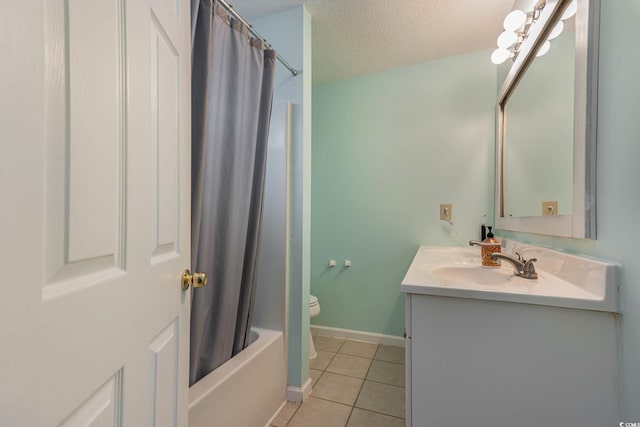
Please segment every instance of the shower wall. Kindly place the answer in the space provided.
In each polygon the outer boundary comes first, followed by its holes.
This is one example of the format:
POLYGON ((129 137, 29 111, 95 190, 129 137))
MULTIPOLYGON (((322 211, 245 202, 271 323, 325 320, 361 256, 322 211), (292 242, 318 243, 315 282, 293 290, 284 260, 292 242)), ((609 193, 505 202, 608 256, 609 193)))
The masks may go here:
POLYGON ((264 196, 263 217, 259 254, 256 291, 252 324, 256 327, 286 332, 287 295, 287 276, 288 207, 288 157, 290 137, 290 131, 291 103, 278 103, 273 106, 270 126, 264 196))

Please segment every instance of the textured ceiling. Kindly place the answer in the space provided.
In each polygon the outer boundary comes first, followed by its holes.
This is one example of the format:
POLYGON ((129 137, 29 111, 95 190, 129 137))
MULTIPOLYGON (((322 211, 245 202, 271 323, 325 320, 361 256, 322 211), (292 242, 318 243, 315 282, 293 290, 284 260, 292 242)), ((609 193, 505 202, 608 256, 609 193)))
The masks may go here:
POLYGON ((513 0, 282 0, 228 0, 238 12, 250 21, 305 3, 312 18, 313 78, 314 84, 341 79, 414 64, 437 58, 456 55, 482 49, 494 48, 496 38, 502 29, 502 21, 513 5, 513 0))

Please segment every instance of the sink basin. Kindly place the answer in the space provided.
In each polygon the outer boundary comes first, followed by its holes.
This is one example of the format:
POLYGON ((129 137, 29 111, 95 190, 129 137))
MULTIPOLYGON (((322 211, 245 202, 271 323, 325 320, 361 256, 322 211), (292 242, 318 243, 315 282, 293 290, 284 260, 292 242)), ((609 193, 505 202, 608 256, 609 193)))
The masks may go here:
POLYGON ((618 312, 618 293, 616 275, 616 265, 605 261, 564 253, 545 248, 504 240, 503 245, 503 252, 513 254, 517 252, 527 259, 536 258, 537 279, 527 279, 514 275, 513 267, 504 261, 500 268, 481 267, 480 248, 422 246, 418 250, 401 284, 401 290, 407 293, 513 302, 612 312, 618 312))
POLYGON ((502 285, 512 279, 512 269, 505 270, 501 268, 497 269, 492 269, 484 267, 470 267, 452 266, 446 267, 434 268, 431 272, 431 274, 442 279, 457 282, 469 282, 481 285, 502 285))

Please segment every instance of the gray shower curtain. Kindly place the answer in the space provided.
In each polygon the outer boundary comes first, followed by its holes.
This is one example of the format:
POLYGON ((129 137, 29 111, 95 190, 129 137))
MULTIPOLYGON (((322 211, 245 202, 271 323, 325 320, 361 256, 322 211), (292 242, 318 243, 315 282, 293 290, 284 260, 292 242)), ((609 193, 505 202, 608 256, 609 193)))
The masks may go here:
POLYGON ((191 268, 208 274, 208 287, 193 290, 191 320, 190 384, 194 383, 244 348, 248 342, 255 285, 267 150, 268 131, 271 112, 275 66, 275 51, 264 49, 263 42, 250 38, 246 27, 226 14, 223 8, 209 0, 192 0, 192 229, 191 268))

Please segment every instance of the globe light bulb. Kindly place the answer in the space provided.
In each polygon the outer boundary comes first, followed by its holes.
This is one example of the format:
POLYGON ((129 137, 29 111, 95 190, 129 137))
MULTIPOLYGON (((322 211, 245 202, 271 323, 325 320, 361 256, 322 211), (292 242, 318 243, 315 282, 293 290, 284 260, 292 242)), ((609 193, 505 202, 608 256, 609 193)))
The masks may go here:
POLYGON ((536 57, 540 57, 544 55, 549 51, 551 43, 547 40, 539 49, 536 54, 536 57))
POLYGON ((514 32, 525 24, 527 16, 526 13, 520 10, 513 10, 504 18, 503 26, 506 31, 512 31, 514 32))
POLYGON ((497 41, 497 45, 499 48, 503 48, 505 49, 511 46, 516 42, 518 37, 517 36, 515 32, 511 31, 504 31, 498 36, 497 41))
POLYGON ((562 15, 561 20, 566 20, 572 17, 577 11, 577 1, 573 0, 571 3, 562 15))
POLYGON ((559 36, 562 32, 564 28, 564 24, 563 21, 559 21, 553 29, 549 35, 548 40, 552 40, 559 36))
POLYGON ((504 62, 509 58, 511 54, 510 53, 507 49, 501 48, 497 48, 499 49, 494 50, 491 56, 491 60, 494 64, 498 65, 504 62))

